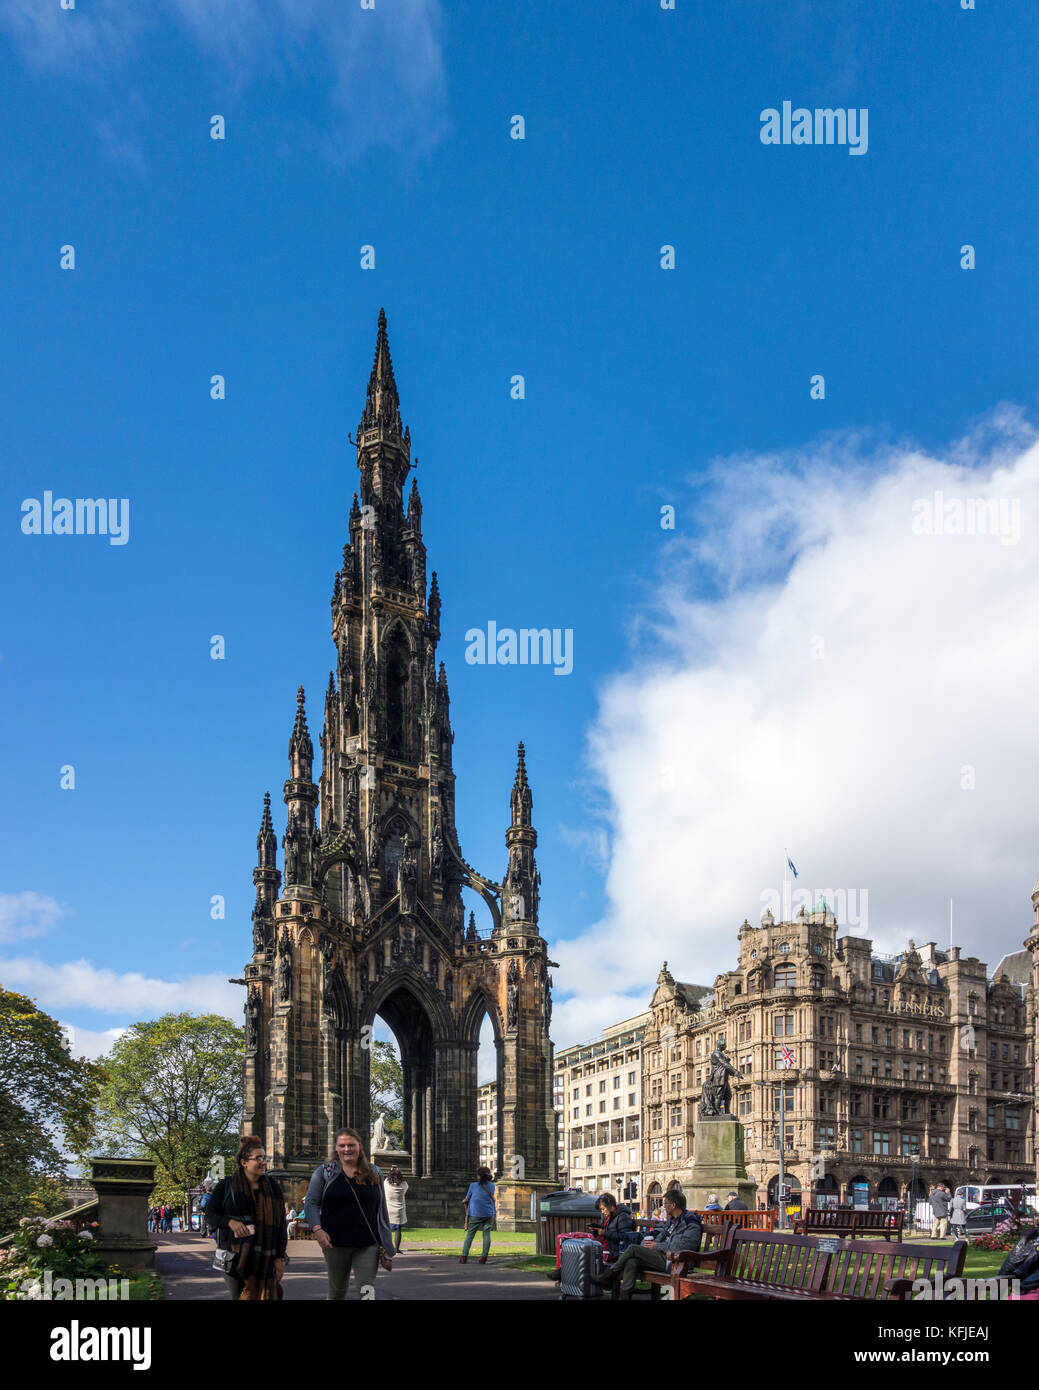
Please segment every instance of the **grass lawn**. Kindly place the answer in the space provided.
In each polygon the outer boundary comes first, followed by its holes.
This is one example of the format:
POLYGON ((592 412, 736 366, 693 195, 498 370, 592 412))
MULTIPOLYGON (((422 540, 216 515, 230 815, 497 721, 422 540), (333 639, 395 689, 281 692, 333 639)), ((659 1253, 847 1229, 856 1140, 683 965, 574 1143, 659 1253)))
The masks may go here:
MULTIPOLYGON (((466 1232, 461 1228, 428 1228, 405 1226, 402 1233, 402 1246, 406 1249, 419 1249, 435 1243, 455 1243, 460 1247, 466 1232)), ((535 1245, 535 1233, 510 1232, 497 1230, 491 1233, 492 1249, 506 1245, 513 1249, 533 1252, 535 1245)), ((479 1232, 474 1238, 474 1246, 478 1245, 482 1238, 479 1232)))
POLYGON ((163 1299, 163 1291, 160 1278, 153 1270, 138 1272, 128 1276, 130 1280, 130 1301, 155 1301, 163 1299))
MULTIPOLYGON (((556 1266, 554 1257, 534 1254, 522 1254, 504 1261, 506 1267, 532 1272, 543 1272, 547 1273, 554 1270, 556 1266)), ((492 1257, 495 1252, 492 1246, 492 1257)))

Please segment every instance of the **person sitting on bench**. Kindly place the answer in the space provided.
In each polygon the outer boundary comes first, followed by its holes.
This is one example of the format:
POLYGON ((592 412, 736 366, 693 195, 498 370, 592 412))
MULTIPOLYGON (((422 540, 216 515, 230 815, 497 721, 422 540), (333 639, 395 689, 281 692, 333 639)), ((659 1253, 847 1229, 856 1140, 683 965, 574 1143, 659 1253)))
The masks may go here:
POLYGON ((667 1223, 661 1230, 657 1230, 640 1245, 630 1244, 601 1275, 592 1276, 592 1282, 604 1287, 610 1287, 615 1279, 620 1278, 620 1298, 630 1300, 636 1283, 643 1272, 667 1273, 669 1269, 669 1257, 685 1251, 699 1251, 702 1239, 703 1228, 695 1212, 688 1210, 685 1195, 677 1190, 670 1190, 664 1195, 664 1207, 667 1223))
POLYGON ((615 1260, 631 1239, 634 1227, 629 1208, 624 1205, 619 1205, 611 1193, 603 1193, 596 1202, 603 1221, 598 1234, 605 1246, 611 1259, 615 1260))

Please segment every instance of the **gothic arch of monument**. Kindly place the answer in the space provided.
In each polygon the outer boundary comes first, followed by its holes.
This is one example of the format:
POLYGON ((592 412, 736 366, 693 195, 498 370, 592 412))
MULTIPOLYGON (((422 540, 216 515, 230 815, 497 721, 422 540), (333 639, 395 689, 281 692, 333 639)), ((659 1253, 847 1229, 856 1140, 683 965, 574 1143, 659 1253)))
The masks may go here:
POLYGON ((272 1166, 297 1202, 311 1170, 329 1154, 334 1130, 345 1123, 370 1135, 370 1031, 377 1015, 391 1028, 400 1045, 404 1080, 404 1122, 412 1219, 439 1223, 454 1209, 477 1164, 476 1100, 479 1035, 483 1017, 492 1019, 497 1058, 502 1224, 527 1224, 532 1194, 556 1185, 555 1115, 552 1107, 551 966, 538 926, 540 876, 523 744, 519 745, 505 836, 506 864, 500 883, 465 861, 456 829, 450 700, 445 666, 436 662, 442 600, 435 571, 427 578, 421 502, 415 480, 403 502, 412 459, 410 432, 402 424, 384 314, 380 311, 374 359, 355 445, 359 480, 332 594, 332 636, 336 651, 325 695, 318 782, 302 686, 289 743, 282 867, 267 793, 258 837, 252 957, 247 966, 243 1128, 263 1135, 272 1166), (462 888, 479 893, 490 916, 490 931, 477 932, 472 914, 466 927, 462 888))

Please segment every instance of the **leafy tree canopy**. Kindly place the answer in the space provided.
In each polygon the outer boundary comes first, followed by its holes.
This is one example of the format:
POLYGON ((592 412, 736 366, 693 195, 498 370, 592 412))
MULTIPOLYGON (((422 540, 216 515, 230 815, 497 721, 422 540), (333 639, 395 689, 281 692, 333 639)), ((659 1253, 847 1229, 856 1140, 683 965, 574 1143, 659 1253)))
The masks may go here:
POLYGON ((115 1044, 111 1052, 101 1060, 105 1076, 98 1097, 99 1128, 110 1153, 152 1158, 157 1166, 153 1201, 183 1204, 187 1188, 197 1186, 207 1174, 213 1154, 233 1153, 237 1147, 241 1104, 241 1076, 244 1053, 244 1030, 221 1016, 180 1013, 135 1024, 115 1044))
POLYGON ((370 1070, 370 1107, 372 1124, 380 1114, 385 1116, 387 1130, 395 1134, 399 1142, 403 1145, 403 1074, 401 1065, 393 1045, 387 1041, 373 1041, 371 1047, 370 1070))
POLYGON ((53 1213, 63 1205, 60 1182, 66 1164, 58 1145, 83 1153, 91 1142, 94 1102, 102 1074, 94 1063, 72 1057, 64 1031, 56 1020, 38 1008, 32 999, 0 988, 0 1235, 10 1231, 22 1216, 53 1213))

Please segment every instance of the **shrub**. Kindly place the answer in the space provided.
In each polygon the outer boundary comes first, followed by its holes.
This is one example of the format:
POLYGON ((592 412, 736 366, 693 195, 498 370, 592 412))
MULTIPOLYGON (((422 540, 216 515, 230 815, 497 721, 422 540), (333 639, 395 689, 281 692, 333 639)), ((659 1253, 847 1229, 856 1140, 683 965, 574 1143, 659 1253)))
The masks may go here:
POLYGON ((40 1279, 50 1269, 53 1278, 80 1279, 108 1278, 110 1270, 94 1251, 94 1237, 90 1231, 79 1232, 70 1221, 51 1221, 38 1217, 22 1217, 9 1247, 0 1251, 0 1299, 10 1300, 28 1297, 22 1286, 40 1279))

